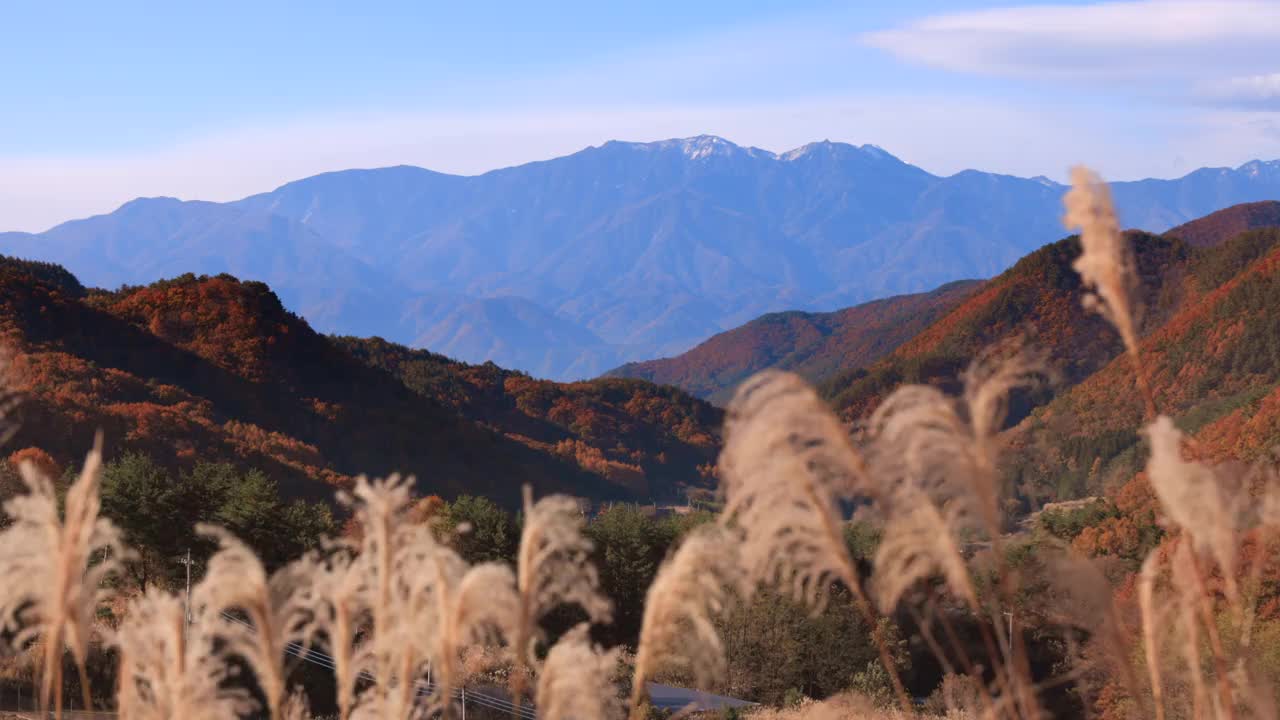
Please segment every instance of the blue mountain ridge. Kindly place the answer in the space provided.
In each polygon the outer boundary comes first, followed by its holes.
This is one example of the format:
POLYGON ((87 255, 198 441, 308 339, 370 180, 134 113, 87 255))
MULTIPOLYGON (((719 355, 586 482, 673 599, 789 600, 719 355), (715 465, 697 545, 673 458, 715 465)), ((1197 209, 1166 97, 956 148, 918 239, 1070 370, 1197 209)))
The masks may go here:
MULTIPOLYGON (((227 273, 268 283, 289 307, 324 332, 382 337, 477 362, 486 361, 559 380, 591 377, 628 361, 672 355, 762 314, 782 310, 832 310, 880 297, 932 289, 952 280, 993 276, 1033 249, 1065 235, 1060 225, 1062 185, 1042 177, 1025 178, 968 170, 941 178, 874 146, 818 141, 779 155, 709 136, 644 143, 612 141, 566 156, 466 177, 406 166, 324 173, 228 204, 142 197, 106 214, 65 223, 39 234, 0 233, 0 253, 60 263, 90 285, 110 288, 183 274, 227 273)), ((1172 180, 1150 179, 1111 185, 1125 226, 1157 232, 1236 203, 1280 198, 1280 161, 1254 161, 1235 168, 1205 168, 1172 180)))

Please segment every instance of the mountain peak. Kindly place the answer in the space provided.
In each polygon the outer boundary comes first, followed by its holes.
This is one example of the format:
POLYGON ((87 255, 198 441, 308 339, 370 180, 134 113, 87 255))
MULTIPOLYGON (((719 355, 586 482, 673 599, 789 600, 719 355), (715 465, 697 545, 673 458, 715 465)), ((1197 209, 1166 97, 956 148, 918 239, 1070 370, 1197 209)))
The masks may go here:
POLYGON ((1266 174, 1271 174, 1280 173, 1280 160, 1263 161, 1255 159, 1241 165, 1237 168, 1237 172, 1245 173, 1251 177, 1257 177, 1266 174))
POLYGON ((888 159, 897 160, 898 158, 877 145, 873 144, 864 144, 858 148, 863 152, 879 159, 888 159))
POLYGON ((169 196, 157 196, 153 197, 138 197, 124 203, 118 208, 116 212, 126 211, 143 208, 169 206, 182 204, 183 201, 178 198, 169 196))
POLYGON ((711 157, 728 157, 744 153, 751 156, 761 156, 774 157, 773 153, 755 148, 743 147, 717 135, 703 134, 695 136, 647 142, 635 142, 612 140, 605 143, 603 147, 614 147, 647 152, 662 151, 679 152, 687 158, 693 160, 699 160, 711 157))
POLYGON ((693 160, 701 159, 715 155, 728 155, 740 150, 739 146, 718 136, 705 134, 679 140, 680 147, 685 156, 693 160))
POLYGON ((802 146, 786 152, 778 156, 782 161, 793 161, 810 156, 823 155, 840 155, 858 154, 876 160, 882 160, 899 161, 896 157, 879 146, 871 144, 866 144, 859 146, 841 142, 834 142, 828 139, 809 143, 802 146))

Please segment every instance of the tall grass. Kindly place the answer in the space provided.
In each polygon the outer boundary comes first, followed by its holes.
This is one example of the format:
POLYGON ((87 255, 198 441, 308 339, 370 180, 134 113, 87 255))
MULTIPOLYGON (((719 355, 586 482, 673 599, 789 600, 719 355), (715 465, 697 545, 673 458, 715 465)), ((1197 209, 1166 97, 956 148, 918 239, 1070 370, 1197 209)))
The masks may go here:
MULTIPOLYGON (((766 370, 740 386, 728 410, 720 469, 724 507, 717 521, 690 532, 659 569, 647 597, 628 691, 618 679, 621 653, 592 644, 588 626, 610 618, 575 502, 555 495, 535 501, 527 487, 517 563, 468 564, 452 546, 450 533, 412 513, 412 477, 360 478, 341 499, 352 511, 355 530, 269 575, 247 546, 220 528, 201 528, 219 544, 188 608, 177 597, 150 587, 133 596, 111 642, 119 654, 115 705, 125 719, 189 718, 219 720, 259 712, 275 720, 306 716, 306 697, 288 687, 290 646, 323 649, 333 660, 339 717, 384 720, 453 716, 453 690, 467 683, 466 653, 482 647, 509 662, 517 714, 530 688, 540 717, 567 720, 643 718, 648 680, 680 668, 707 686, 724 673, 726 661, 716 622, 735 599, 749 601, 763 590, 782 591, 819 612, 842 584, 870 629, 899 711, 874 708, 847 696, 764 717, 904 717, 914 713, 884 633, 887 617, 910 613, 940 665, 972 691, 968 709, 985 718, 1042 718, 1045 687, 1074 679, 1089 668, 1069 668, 1062 678, 1034 680, 1021 633, 1009 633, 1003 620, 1016 603, 1022 580, 1002 551, 1002 485, 999 464, 1010 394, 1046 381, 1045 363, 1033 348, 1019 344, 995 347, 973 360, 955 397, 931 386, 903 386, 888 396, 855 436, 799 377, 766 370), (866 578, 851 555, 843 531, 848 504, 865 503, 884 522, 884 537, 866 578), (548 647, 547 616, 566 604, 587 618, 548 647), (962 615, 976 630, 978 646, 962 641, 953 623, 962 615), (990 544, 980 567, 962 548, 976 539, 990 544)), ((1275 690, 1262 680, 1254 634, 1263 553, 1241 554, 1245 541, 1266 541, 1280 525, 1280 482, 1262 469, 1243 480, 1193 458, 1171 419, 1161 416, 1146 378, 1135 314, 1133 262, 1104 184, 1086 168, 1074 170, 1065 223, 1082 229, 1082 254, 1075 266, 1091 293, 1085 302, 1117 327, 1147 406, 1148 476, 1175 539, 1151 552, 1136 580, 1140 633, 1127 635, 1102 574, 1080 557, 1062 556, 1052 564, 1062 589, 1062 623, 1091 631, 1139 717, 1275 718, 1275 690)), ((98 516, 102 453, 96 444, 60 509, 53 481, 28 464, 20 469, 29 493, 5 503, 13 524, 0 535, 0 617, 13 646, 40 644, 40 701, 62 714, 62 655, 69 651, 91 707, 85 665, 96 613, 128 552, 114 526, 98 516)), ((12 403, 0 392, 0 411, 12 403)))
POLYGON ((61 514, 53 480, 27 461, 18 469, 29 493, 7 501, 3 508, 13 523, 0 534, 0 618, 6 631, 14 634, 13 644, 20 647, 39 637, 44 647, 39 694, 41 707, 48 707, 52 697, 56 717, 62 718, 63 653, 69 651, 78 670, 85 707, 92 707, 86 663, 97 608, 107 592, 103 583, 117 572, 127 555, 117 528, 109 520, 99 517, 102 462, 100 434, 79 475, 66 492, 65 509, 61 514))

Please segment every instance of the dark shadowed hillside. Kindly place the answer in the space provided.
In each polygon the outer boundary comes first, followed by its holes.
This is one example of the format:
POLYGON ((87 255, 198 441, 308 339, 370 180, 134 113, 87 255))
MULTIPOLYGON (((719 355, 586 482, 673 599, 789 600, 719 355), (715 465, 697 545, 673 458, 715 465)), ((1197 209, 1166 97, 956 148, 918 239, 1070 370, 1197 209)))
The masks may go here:
POLYGON ((444 363, 434 370, 438 383, 425 385, 352 354, 354 341, 337 341, 314 332, 305 321, 286 311, 267 285, 229 277, 189 276, 114 292, 87 290, 60 266, 4 259, 0 259, 0 339, 17 353, 13 365, 18 384, 27 394, 14 447, 40 447, 65 464, 79 456, 100 427, 111 455, 137 448, 170 465, 224 459, 264 469, 289 495, 327 498, 358 473, 383 474, 399 471, 417 474, 421 490, 448 496, 472 492, 515 504, 521 483, 530 482, 541 492, 559 490, 598 498, 667 497, 703 480, 699 467, 713 460, 720 416, 714 408, 679 393, 638 382, 570 389, 497 370, 444 363), (462 406, 448 388, 474 386, 475 377, 493 371, 502 378, 462 406), (536 421, 521 413, 521 405, 538 408, 536 421), (545 394, 553 406, 540 405, 545 394), (554 404, 562 396, 574 402, 554 404))

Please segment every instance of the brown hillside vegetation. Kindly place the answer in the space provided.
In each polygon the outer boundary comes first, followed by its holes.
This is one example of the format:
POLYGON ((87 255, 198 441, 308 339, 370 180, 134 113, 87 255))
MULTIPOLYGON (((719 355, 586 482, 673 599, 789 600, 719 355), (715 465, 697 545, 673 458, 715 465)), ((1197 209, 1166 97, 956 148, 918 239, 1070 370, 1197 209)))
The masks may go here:
MULTIPOLYGON (((984 284, 978 292, 885 358, 868 368, 844 372, 825 383, 822 390, 846 419, 865 416, 889 390, 902 383, 927 383, 953 387, 960 371, 983 348, 1015 336, 1028 336, 1046 352, 1060 379, 1069 384, 1082 380, 1121 352, 1120 341, 1101 319, 1082 308, 1080 279, 1070 266, 1079 253, 1079 240, 1074 237, 1055 242, 1022 259, 1011 269, 984 284)), ((1189 249, 1182 241, 1135 232, 1126 235, 1134 246, 1148 326, 1157 325, 1177 303, 1183 291, 1179 273, 1189 249)))
POLYGON ((614 376, 638 378, 677 387, 722 406, 727 403, 738 383, 758 371, 769 368, 791 370, 816 383, 841 370, 864 367, 885 356, 974 292, 980 283, 973 281, 956 281, 929 292, 891 297, 827 313, 792 312, 772 313, 715 336, 677 357, 627 364, 609 373, 614 376))
MULTIPOLYGON (((1174 316, 1142 340, 1142 351, 1157 405, 1186 431, 1199 434, 1201 457, 1252 461, 1280 441, 1280 420, 1275 393, 1280 376, 1280 230, 1269 228, 1244 232, 1229 241, 1194 252, 1187 263, 1187 298, 1174 316)), ((1098 372, 1068 390, 1030 417, 1018 431, 1019 441, 1031 438, 1041 462, 1021 468, 1022 478, 1053 477, 1056 486, 1042 489, 1055 498, 1097 493, 1125 482, 1139 468, 1141 457, 1138 429, 1143 419, 1143 408, 1133 389, 1135 381, 1132 366, 1118 358, 1098 372)))
POLYGON ((1166 235, 1179 238, 1191 245, 1198 247, 1206 247, 1214 245, 1248 230, 1261 227, 1271 227, 1280 226, 1280 201, 1264 201, 1237 205, 1178 226, 1167 231, 1166 235))
MULTIPOLYGON (((1007 476, 1027 511, 1042 502, 1093 495, 1125 486, 1141 465, 1143 406, 1130 362, 1123 357, 1120 337, 1102 318, 1083 309, 1081 281, 1070 266, 1079 253, 1079 241, 1074 236, 1040 249, 979 289, 964 302, 875 365, 842 373, 823 385, 824 393, 847 421, 863 419, 897 384, 920 381, 954 391, 967 360, 985 346, 1023 335, 1045 351, 1058 381, 1054 388, 1015 396, 1012 421, 1019 424, 1008 438, 1013 450, 1005 460, 1007 476)), ((1158 406, 1200 439, 1202 452, 1217 459, 1252 460, 1280 441, 1280 357, 1275 270, 1280 228, 1237 229, 1270 222, 1277 204, 1259 203, 1222 210, 1162 236, 1126 232, 1137 265, 1136 294, 1142 350, 1158 406), (1174 234, 1194 238, 1194 246, 1174 234)))
POLYGON ((405 378, 355 358, 344 344, 317 334, 303 320, 285 310, 267 286, 226 276, 181 278, 113 292, 87 290, 60 267, 0 258, 0 339, 15 352, 14 371, 27 398, 13 448, 40 447, 64 464, 83 451, 96 428, 104 429, 108 456, 130 449, 144 451, 167 465, 184 466, 196 460, 227 460, 264 469, 290 495, 327 498, 358 473, 416 472, 422 492, 483 494, 515 506, 522 481, 541 489, 607 498, 671 496, 680 486, 704 481, 698 467, 713 461, 719 413, 699 400, 637 382, 602 389, 586 414, 572 401, 590 394, 587 386, 566 393, 515 374, 504 374, 497 394, 478 391, 465 409, 448 393, 450 387, 477 387, 473 379, 490 371, 449 362, 438 371, 453 378, 431 386, 407 387, 405 378), (553 408, 527 398, 523 405, 543 414, 535 420, 515 410, 522 382, 562 401, 553 408))

